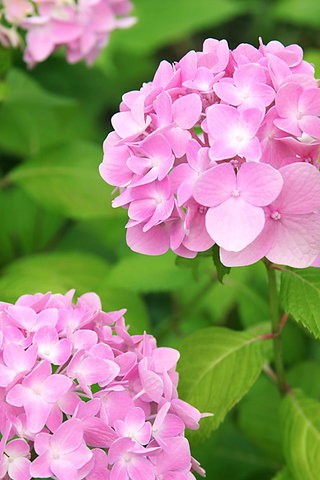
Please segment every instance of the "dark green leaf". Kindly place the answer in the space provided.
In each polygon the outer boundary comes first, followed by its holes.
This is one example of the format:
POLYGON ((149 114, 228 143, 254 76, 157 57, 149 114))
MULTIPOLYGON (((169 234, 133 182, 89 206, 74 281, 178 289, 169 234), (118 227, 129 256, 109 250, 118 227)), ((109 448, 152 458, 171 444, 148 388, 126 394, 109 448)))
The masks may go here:
POLYGON ((217 270, 218 281, 219 280, 222 284, 224 275, 229 274, 231 269, 230 267, 227 267, 221 263, 219 251, 219 247, 216 243, 212 248, 212 255, 213 261, 217 270))

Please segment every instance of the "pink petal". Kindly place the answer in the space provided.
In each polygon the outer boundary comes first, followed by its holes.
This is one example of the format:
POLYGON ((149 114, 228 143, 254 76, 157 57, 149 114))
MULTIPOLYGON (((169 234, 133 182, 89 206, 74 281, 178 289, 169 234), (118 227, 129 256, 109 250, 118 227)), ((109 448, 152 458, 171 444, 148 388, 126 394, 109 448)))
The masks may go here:
MULTIPOLYGON (((253 137, 255 138, 248 139, 244 139, 240 142, 236 153, 240 156, 247 158, 249 160, 254 161, 258 161, 261 157, 261 150, 260 143, 257 137, 253 137)), ((256 110, 258 109, 253 109, 256 110)), ((245 110, 248 111, 250 110, 245 110)))
POLYGON ((320 216, 314 213, 302 215, 283 215, 280 220, 276 221, 273 244, 266 256, 272 262, 286 265, 297 268, 305 268, 312 265, 312 264, 319 254, 320 250, 320 216))
POLYGON ((195 183, 193 189, 193 195, 196 201, 202 205, 211 207, 218 205, 224 202, 229 198, 234 190, 236 190, 236 177, 234 169, 230 163, 223 163, 208 170, 201 175, 195 183))
POLYGON ((125 423, 128 430, 133 431, 137 431, 141 429, 145 423, 145 414, 144 412, 141 408, 137 407, 128 412, 125 419, 125 423))
POLYGON ((231 83, 222 80, 214 85, 214 90, 217 95, 224 101, 230 104, 231 105, 236 106, 240 105, 243 101, 244 97, 242 93, 231 83))
POLYGON ((298 102, 298 108, 304 115, 319 116, 320 114, 320 91, 318 88, 314 89, 313 87, 302 92, 298 102))
POLYGON ((54 403, 60 399, 70 388, 72 385, 72 380, 64 375, 54 374, 46 378, 42 385, 42 395, 46 402, 50 403, 54 403))
POLYGON ((193 93, 179 98, 174 102, 172 108, 173 118, 177 125, 183 129, 187 130, 191 128, 196 124, 199 119, 201 113, 202 107, 202 103, 200 98, 198 94, 193 93))
POLYGON ((67 453, 72 452, 78 448, 82 441, 83 435, 83 430, 80 424, 76 419, 68 420, 61 425, 55 433, 51 441, 52 448, 56 451, 64 454, 67 453))
POLYGON ((266 219, 265 226, 262 231, 257 238, 241 251, 237 252, 228 251, 220 247, 220 255, 221 261, 224 265, 229 267, 250 265, 256 262, 265 256, 266 256, 272 245, 274 237, 275 222, 271 219, 266 219))
POLYGON ((161 379, 158 375, 151 371, 146 370, 140 372, 140 378, 143 388, 150 399, 158 403, 163 393, 163 383, 161 379))
POLYGON ((160 255, 165 253, 169 249, 170 243, 170 226, 162 224, 156 225, 150 229, 146 232, 143 232, 143 225, 139 224, 139 225, 134 226, 127 229, 126 239, 128 245, 133 251, 149 255, 160 255))
POLYGON ((301 130, 311 136, 316 138, 320 138, 320 118, 318 117, 313 116, 309 115, 305 115, 298 121, 298 125, 301 130))
POLYGON ((54 50, 55 45, 52 36, 51 30, 49 25, 43 25, 35 28, 28 31, 27 36, 26 34, 27 49, 33 60, 37 62, 41 62, 47 58, 54 50))
POLYGON ((227 105, 223 105, 219 104, 210 106, 207 110, 207 118, 208 128, 210 133, 215 140, 220 138, 233 133, 235 128, 237 128, 240 114, 236 108, 227 105))
POLYGON ((10 463, 9 461, 8 473, 10 477, 11 478, 15 480, 27 480, 31 479, 30 471, 29 473, 31 463, 30 460, 24 457, 19 457, 21 458, 16 458, 10 463))
POLYGON ((33 478, 48 478, 52 476, 52 472, 50 468, 51 459, 51 455, 50 451, 46 451, 45 453, 37 457, 36 458, 32 463, 30 467, 30 474, 31 474, 33 478))
POLYGON ((136 456, 131 459, 131 460, 127 465, 128 474, 132 480, 154 480, 155 478, 154 468, 153 465, 148 459, 136 456))
POLYGON ((64 458, 60 458, 57 460, 53 460, 51 463, 50 467, 52 471, 56 476, 59 480, 77 480, 77 470, 74 465, 70 462, 63 459, 64 458))
POLYGON ((211 207, 206 214, 206 225, 208 233, 217 244, 226 250, 239 251, 243 249, 255 239, 263 229, 265 221, 265 216, 262 208, 253 206, 245 201, 240 197, 231 197, 225 202, 215 207, 211 207))
POLYGON ((123 453, 129 451, 133 448, 135 443, 134 442, 131 438, 127 437, 122 437, 117 440, 112 444, 110 448, 108 458, 109 456, 109 463, 112 464, 120 460, 121 460, 123 453))
POLYGON ((280 172, 267 164, 257 163, 244 163, 239 170, 237 177, 237 188, 241 194, 242 198, 253 205, 258 206, 265 206, 269 204, 278 197, 283 184, 283 180, 280 172))
POLYGON ((104 156, 103 163, 100 164, 99 169, 100 174, 103 179, 108 183, 115 186, 123 186, 130 182, 133 176, 133 172, 127 165, 128 158, 130 157, 130 153, 127 146, 119 146, 108 149, 104 156))
POLYGON ((180 353, 176 350, 172 348, 166 347, 159 347, 153 351, 152 356, 154 360, 155 364, 155 373, 163 373, 163 370, 167 371, 173 368, 175 368, 178 361, 180 357, 180 353))
POLYGON ((317 168, 310 164, 301 162, 288 165, 279 170, 284 180, 284 184, 281 193, 273 203, 273 208, 287 214, 298 214, 311 213, 320 207, 320 174, 317 168))
POLYGON ((33 433, 37 433, 41 431, 45 424, 51 409, 51 405, 45 402, 45 401, 41 396, 34 393, 32 389, 25 388, 23 402, 25 409, 27 417, 27 429, 33 433))

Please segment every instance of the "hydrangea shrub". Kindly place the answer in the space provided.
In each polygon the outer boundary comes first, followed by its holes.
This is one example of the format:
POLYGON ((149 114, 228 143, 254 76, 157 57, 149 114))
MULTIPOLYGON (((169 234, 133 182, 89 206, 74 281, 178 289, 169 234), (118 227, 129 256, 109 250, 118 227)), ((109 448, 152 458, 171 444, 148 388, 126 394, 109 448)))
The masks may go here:
POLYGON ((116 29, 129 27, 135 23, 135 18, 127 16, 133 8, 130 0, 72 0, 65 2, 54 0, 43 1, 39 0, 4 0, 0 15, 0 43, 7 47, 11 45, 17 47, 23 44, 22 34, 25 34, 26 47, 24 51, 24 59, 28 66, 32 67, 37 63, 43 61, 62 46, 66 46, 66 58, 69 63, 74 63, 84 59, 88 65, 92 64, 102 48, 106 46, 111 32, 116 29))
POLYGON ((22 295, 14 305, 0 302, 0 388, 1 392, 0 429, 2 437, 0 444, 0 478, 19 480, 38 478, 105 480, 152 480, 164 478, 194 479, 193 469, 204 476, 204 471, 191 456, 188 442, 184 435, 185 428, 197 429, 202 415, 197 409, 180 399, 177 392, 178 376, 176 366, 180 353, 173 348, 157 347, 155 337, 146 334, 130 336, 123 317, 125 310, 107 313, 102 311, 99 297, 93 293, 87 293, 78 298, 76 305, 72 304, 73 290, 64 295, 50 294, 22 295))
POLYGON ((181 256, 191 258, 217 244, 220 248, 221 262, 228 266, 249 265, 264 257, 272 262, 300 268, 311 266, 320 254, 320 176, 318 163, 320 131, 320 91, 312 65, 303 60, 303 50, 297 45, 284 46, 276 40, 264 45, 260 39, 259 49, 247 44, 241 44, 231 51, 226 40, 210 39, 205 40, 202 52, 189 51, 178 63, 161 62, 152 81, 144 84, 140 90, 126 93, 122 99, 119 112, 112 117, 113 130, 104 141, 104 158, 99 172, 105 181, 118 189, 120 194, 113 200, 113 207, 122 206, 128 210, 127 243, 136 252, 152 255, 164 254, 169 248, 181 256))

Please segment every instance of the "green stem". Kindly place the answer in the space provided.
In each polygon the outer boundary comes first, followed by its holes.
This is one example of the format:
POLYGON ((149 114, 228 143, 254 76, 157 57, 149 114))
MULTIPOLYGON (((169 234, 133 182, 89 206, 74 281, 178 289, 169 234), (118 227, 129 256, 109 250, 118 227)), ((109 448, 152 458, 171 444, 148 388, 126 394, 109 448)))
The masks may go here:
POLYGON ((286 389, 285 376, 282 353, 279 308, 278 294, 277 290, 275 269, 272 268, 272 264, 266 264, 267 267, 269 286, 270 310, 271 316, 272 331, 274 335, 273 339, 275 372, 276 372, 278 388, 282 396, 286 393, 286 389))

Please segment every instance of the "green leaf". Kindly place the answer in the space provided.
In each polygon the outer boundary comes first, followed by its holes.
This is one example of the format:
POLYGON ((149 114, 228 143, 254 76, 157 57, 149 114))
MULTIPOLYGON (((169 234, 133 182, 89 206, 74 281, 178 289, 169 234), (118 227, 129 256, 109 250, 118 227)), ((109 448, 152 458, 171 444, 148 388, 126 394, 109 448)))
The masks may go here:
POLYGON ((223 283, 223 278, 225 275, 230 273, 231 268, 224 265, 222 263, 220 259, 219 247, 216 243, 212 248, 212 256, 217 272, 218 279, 220 283, 223 283))
POLYGON ((90 129, 90 124, 86 123, 86 119, 79 115, 80 109, 80 103, 72 99, 52 94, 43 89, 30 75, 17 69, 11 69, 6 77, 7 93, 1 104, 0 129, 0 142, 3 150, 19 156, 24 156, 36 154, 45 147, 66 141, 70 138, 87 138, 86 134, 90 129), (81 127, 79 120, 85 120, 85 128, 81 127))
POLYGON ((50 241, 57 233, 64 223, 64 218, 44 210, 33 202, 21 189, 17 188, 6 189, 0 190, 0 205, 1 217, 0 240, 0 263, 6 263, 16 257, 31 252, 35 252, 40 250, 47 246, 50 241))
POLYGON ((305 394, 317 400, 320 396, 320 363, 313 361, 308 360, 300 363, 291 368, 286 375, 286 380, 291 387, 297 388, 301 388, 305 394))
POLYGON ((29 161, 12 170, 8 179, 21 187, 30 196, 43 207, 62 215, 77 219, 87 219, 91 218, 126 215, 122 209, 112 209, 111 204, 111 195, 112 187, 107 184, 99 177, 98 166, 102 159, 101 147, 93 143, 85 142, 74 142, 44 151, 34 157, 29 161))
POLYGON ((90 291, 96 291, 101 281, 107 274, 109 267, 107 263, 97 256, 83 253, 67 252, 69 253, 55 253, 34 255, 23 258, 11 263, 8 267, 4 269, 0 282, 1 301, 15 302, 18 297, 26 293, 31 294, 39 292, 44 293, 48 291, 52 291, 52 293, 65 293, 69 290, 75 288, 77 296, 90 291))
POLYGON ((319 28, 320 24, 320 3, 316 0, 304 0, 302 3, 301 0, 279 0, 274 3, 273 11, 273 15, 275 19, 284 21, 286 23, 293 23, 299 26, 304 25, 315 28, 319 28))
POLYGON ((248 441, 246 437, 237 429, 229 414, 217 431, 213 432, 205 442, 197 447, 191 446, 192 454, 206 471, 206 478, 210 480, 270 480, 275 471, 280 468, 279 463, 267 457, 248 441))
POLYGON ((109 273, 103 284, 103 287, 113 286, 119 288, 126 288, 133 291, 145 293, 159 291, 168 291, 183 285, 188 282, 192 281, 192 276, 191 271, 179 269, 175 264, 175 256, 172 252, 168 252, 164 255, 158 256, 149 256, 134 254, 122 259, 111 268, 109 273))
POLYGON ((282 433, 284 454, 290 471, 296 480, 314 480, 319 478, 320 440, 320 406, 319 401, 306 397, 301 390, 294 390, 292 394, 288 394, 284 399, 280 408, 280 422, 282 433))
POLYGON ((138 19, 136 25, 126 31, 115 32, 111 38, 110 48, 122 48, 123 50, 140 51, 145 53, 186 38, 195 32, 207 27, 211 28, 248 11, 248 3, 240 0, 226 0, 212 4, 212 0, 198 0, 196 4, 182 0, 162 0, 161 2, 145 0, 136 0, 134 3, 135 7, 134 14, 138 19))
POLYGON ((320 338, 320 269, 315 267, 310 267, 305 269, 283 268, 281 276, 281 280, 280 299, 283 307, 286 313, 291 313, 295 319, 300 322, 306 327, 318 338, 320 338))
POLYGON ((286 467, 278 473, 272 480, 294 480, 294 479, 291 475, 288 468, 286 467))
POLYGON ((199 330, 188 337, 179 345, 181 357, 177 367, 180 375, 179 390, 181 398, 190 403, 203 412, 214 413, 213 417, 206 418, 203 422, 198 435, 207 436, 211 430, 216 429, 227 413, 243 396, 257 379, 262 369, 264 361, 264 355, 261 341, 255 339, 254 335, 247 332, 239 332, 220 327, 213 327, 199 330))
POLYGON ((282 452, 280 431, 278 418, 278 414, 280 403, 280 395, 276 387, 268 377, 261 375, 245 397, 243 399, 239 405, 238 410, 238 424, 240 429, 253 444, 270 457, 283 464, 283 456, 282 452))

